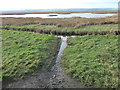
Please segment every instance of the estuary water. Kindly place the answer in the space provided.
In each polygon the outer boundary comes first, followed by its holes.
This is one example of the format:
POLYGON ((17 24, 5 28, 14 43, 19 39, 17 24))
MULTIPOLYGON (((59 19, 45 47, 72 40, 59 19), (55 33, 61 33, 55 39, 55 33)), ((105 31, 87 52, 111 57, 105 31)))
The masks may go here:
POLYGON ((78 17, 92 18, 94 18, 103 17, 115 15, 117 13, 110 13, 102 14, 88 13, 78 13, 64 14, 51 13, 47 14, 30 14, 16 15, 0 15, 0 17, 11 17, 20 18, 20 17, 24 18, 29 17, 33 17, 46 18, 65 18, 78 17))

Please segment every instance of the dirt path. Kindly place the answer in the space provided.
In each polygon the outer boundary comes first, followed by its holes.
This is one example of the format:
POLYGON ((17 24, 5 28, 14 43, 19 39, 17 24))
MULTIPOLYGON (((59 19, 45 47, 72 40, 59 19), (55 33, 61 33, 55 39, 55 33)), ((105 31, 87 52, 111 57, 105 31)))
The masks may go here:
POLYGON ((37 76, 28 76, 27 78, 14 82, 10 83, 6 85, 3 85, 3 88, 85 88, 85 86, 84 86, 78 82, 74 80, 64 73, 62 68, 60 66, 60 62, 62 54, 67 45, 67 37, 61 37, 62 41, 61 40, 61 45, 56 61, 54 65, 50 70, 51 71, 48 71, 44 69, 43 68, 41 72, 40 70, 37 74, 37 76))

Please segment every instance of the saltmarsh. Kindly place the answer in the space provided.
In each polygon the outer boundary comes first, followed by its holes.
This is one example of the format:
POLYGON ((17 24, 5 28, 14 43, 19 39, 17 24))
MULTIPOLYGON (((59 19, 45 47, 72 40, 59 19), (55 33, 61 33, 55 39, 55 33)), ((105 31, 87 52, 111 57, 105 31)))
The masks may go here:
MULTIPOLYGON (((56 51, 52 51, 54 53, 50 54, 53 56, 51 56, 49 54, 51 52, 50 48, 54 45, 57 46, 58 46, 58 38, 53 36, 53 35, 36 34, 34 33, 19 31, 5 30, 0 30, 1 31, 2 31, 2 61, 3 59, 2 69, 3 79, 7 79, 11 78, 11 79, 15 80, 19 78, 23 78, 25 74, 31 73, 33 74, 35 73, 35 69, 41 69, 46 59, 48 58, 50 59, 52 57, 52 59, 53 61, 57 52, 56 51)), ((56 49, 51 49, 54 50, 56 49)), ((50 61, 52 62, 51 59, 50 61)), ((49 63, 50 65, 50 62, 49 63)))
POLYGON ((70 27, 59 27, 52 25, 44 25, 34 24, 30 24, 28 25, 23 25, 19 26, 21 25, 15 26, 10 25, 12 26, 5 26, 3 27, 12 28, 17 28, 17 29, 21 28, 22 30, 22 28, 33 29, 38 30, 36 29, 41 30, 47 30, 50 31, 48 30, 55 31, 70 32, 75 31, 80 31, 78 32, 83 31, 118 31, 118 24, 109 24, 97 25, 93 25, 76 28, 70 27))
POLYGON ((64 52, 62 59, 61 65, 65 68, 65 72, 74 78, 78 80, 84 84, 88 86, 102 88, 117 88, 118 86, 118 36, 114 35, 107 35, 103 36, 99 35, 93 35, 89 36, 79 36, 72 38, 68 39, 68 45, 64 52))

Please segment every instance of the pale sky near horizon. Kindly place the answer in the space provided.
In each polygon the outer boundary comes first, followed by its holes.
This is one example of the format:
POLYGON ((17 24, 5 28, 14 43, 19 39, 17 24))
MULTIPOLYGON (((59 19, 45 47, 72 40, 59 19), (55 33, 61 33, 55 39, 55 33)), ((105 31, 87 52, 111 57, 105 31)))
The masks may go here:
POLYGON ((118 4, 119 0, 1 0, 0 10, 5 10, 20 9, 56 9, 60 8, 58 9, 63 8, 118 8, 118 4))

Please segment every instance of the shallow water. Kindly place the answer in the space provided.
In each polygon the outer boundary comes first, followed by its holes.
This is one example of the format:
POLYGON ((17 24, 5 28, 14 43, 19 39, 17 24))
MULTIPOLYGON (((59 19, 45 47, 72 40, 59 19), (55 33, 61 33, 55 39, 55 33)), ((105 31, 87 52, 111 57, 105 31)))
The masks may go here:
POLYGON ((75 17, 79 17, 92 18, 103 17, 115 15, 115 13, 101 14, 87 13, 77 13, 65 14, 61 14, 54 13, 50 14, 30 14, 16 15, 0 15, 0 17, 17 17, 15 18, 24 17, 22 18, 29 17, 34 17, 47 18, 66 18, 75 17), (49 16, 51 15, 57 15, 55 16, 49 16))
POLYGON ((61 47, 60 47, 58 55, 56 61, 57 66, 60 66, 57 64, 60 64, 60 61, 64 50, 67 46, 67 38, 69 37, 65 36, 66 37, 62 36, 57 36, 61 38, 61 47))

